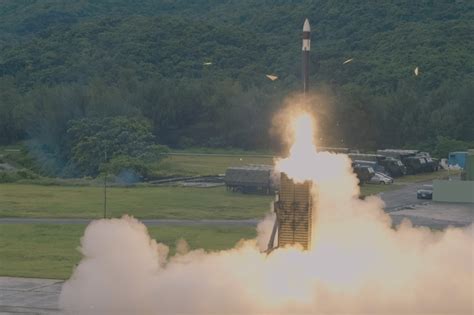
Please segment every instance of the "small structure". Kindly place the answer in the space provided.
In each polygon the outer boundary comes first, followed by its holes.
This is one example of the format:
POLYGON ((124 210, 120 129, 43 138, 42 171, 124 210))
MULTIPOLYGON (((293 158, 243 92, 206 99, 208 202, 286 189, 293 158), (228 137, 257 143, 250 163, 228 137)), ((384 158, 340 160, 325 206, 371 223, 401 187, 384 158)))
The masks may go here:
POLYGON ((465 203, 474 203, 474 181, 452 180, 435 180, 433 183, 433 201, 440 202, 465 203))
POLYGON ((468 152, 464 151, 460 151, 456 152, 450 152, 448 158, 448 165, 451 166, 456 166, 456 165, 462 168, 464 168, 466 163, 466 159, 468 155, 468 152))
POLYGON ((312 187, 312 181, 307 181, 300 183, 296 183, 284 173, 280 174, 280 189, 276 200, 274 204, 274 210, 276 214, 276 219, 268 247, 269 252, 274 248, 274 241, 277 230, 278 232, 278 243, 277 247, 299 244, 307 251, 311 246, 311 240, 313 216, 313 197, 311 193, 312 187))
POLYGON ((462 175, 463 179, 469 181, 474 181, 474 149, 470 150, 469 149, 468 154, 465 163, 464 171, 462 175))
POLYGON ((433 183, 433 200, 440 202, 474 203, 474 150, 470 150, 465 156, 464 165, 464 170, 461 177, 461 180, 435 180, 433 183))
POLYGON ((248 166, 231 167, 227 168, 224 179, 227 189, 237 192, 248 193, 258 193, 269 194, 274 192, 277 185, 274 180, 273 173, 273 166, 269 165, 246 165, 248 166))

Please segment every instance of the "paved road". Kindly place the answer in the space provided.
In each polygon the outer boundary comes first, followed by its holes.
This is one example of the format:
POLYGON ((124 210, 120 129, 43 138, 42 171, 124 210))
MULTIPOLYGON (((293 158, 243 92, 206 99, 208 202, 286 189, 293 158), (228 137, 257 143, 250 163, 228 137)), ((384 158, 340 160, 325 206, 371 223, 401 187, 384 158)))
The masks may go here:
POLYGON ((403 186, 398 189, 381 193, 379 194, 385 203, 385 208, 386 212, 390 212, 394 211, 410 206, 424 203, 427 200, 418 200, 416 194, 417 190, 423 187, 423 185, 428 185, 432 183, 431 181, 425 181, 427 182, 414 183, 403 186))
POLYGON ((409 219, 414 226, 425 226, 434 229, 444 229, 450 226, 457 227, 463 227, 472 224, 474 220, 474 204, 435 203, 430 200, 423 200, 417 199, 416 191, 426 185, 431 185, 432 181, 414 183, 403 186, 399 189, 386 192, 379 194, 382 199, 385 203, 385 211, 389 213, 392 219, 393 225, 399 225, 405 219, 409 219))

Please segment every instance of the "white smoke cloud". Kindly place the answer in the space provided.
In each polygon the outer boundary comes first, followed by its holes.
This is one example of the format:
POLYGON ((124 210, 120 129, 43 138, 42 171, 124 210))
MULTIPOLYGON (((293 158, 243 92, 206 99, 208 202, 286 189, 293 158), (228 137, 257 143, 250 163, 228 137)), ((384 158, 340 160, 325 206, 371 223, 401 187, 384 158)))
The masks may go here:
MULTIPOLYGON (((376 196, 363 201, 346 192, 354 190, 355 177, 347 172, 344 179, 319 181, 319 209, 313 251, 303 252, 297 249, 277 249, 269 255, 262 254, 254 241, 248 241, 231 250, 208 253, 202 250, 186 251, 168 259, 168 249, 151 239, 145 226, 131 217, 95 221, 88 226, 82 241, 81 251, 84 257, 61 292, 60 305, 65 311, 96 314, 113 313, 143 314, 212 313, 375 313, 405 314, 422 313, 449 313, 470 314, 472 310, 473 292, 473 227, 433 232, 426 228, 414 228, 407 221, 395 230, 391 228, 390 218, 382 210, 382 202, 376 196)), ((265 247, 272 224, 261 225, 262 240, 265 247)))
POLYGON ((221 314, 225 313, 240 314, 343 314, 472 314, 474 297, 473 226, 436 231, 412 226, 407 220, 393 230, 390 218, 383 210, 383 202, 376 196, 359 201, 357 180, 350 167, 350 160, 344 155, 314 152, 306 175, 317 183, 314 196, 317 212, 315 216, 313 248, 309 251, 302 251, 298 248, 280 248, 267 255, 261 252, 267 245, 274 218, 271 214, 258 226, 258 236, 256 240, 241 242, 233 249, 215 252, 190 250, 182 243, 176 256, 168 257, 168 247, 151 239, 145 226, 137 220, 127 216, 120 219, 101 220, 91 223, 87 228, 81 242, 81 251, 84 257, 69 280, 64 284, 60 298, 60 306, 66 313, 115 314, 221 314))

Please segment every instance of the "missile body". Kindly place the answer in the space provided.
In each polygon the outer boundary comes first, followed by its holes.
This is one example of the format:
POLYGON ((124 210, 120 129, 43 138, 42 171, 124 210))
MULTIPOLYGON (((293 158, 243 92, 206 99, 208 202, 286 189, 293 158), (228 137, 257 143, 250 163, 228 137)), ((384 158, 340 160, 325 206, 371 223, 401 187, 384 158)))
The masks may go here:
POLYGON ((308 91, 309 85, 309 59, 311 39, 310 37, 311 35, 311 30, 310 26, 309 21, 307 18, 304 23, 303 30, 302 50, 303 58, 302 66, 303 86, 303 91, 305 95, 308 91))

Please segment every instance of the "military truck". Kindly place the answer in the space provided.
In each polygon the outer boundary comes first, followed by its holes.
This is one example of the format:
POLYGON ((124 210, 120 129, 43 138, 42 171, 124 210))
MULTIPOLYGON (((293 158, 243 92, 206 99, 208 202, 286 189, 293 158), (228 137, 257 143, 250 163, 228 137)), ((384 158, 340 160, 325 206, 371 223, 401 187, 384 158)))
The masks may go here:
POLYGON ((407 174, 417 174, 425 171, 426 169, 426 160, 423 158, 415 156, 408 156, 410 157, 406 157, 402 160, 407 169, 407 174))
POLYGON ((369 183, 370 179, 375 175, 375 172, 373 168, 369 166, 357 164, 358 163, 352 163, 352 167, 359 180, 359 184, 369 183))
POLYGON ((387 174, 394 178, 406 175, 407 171, 407 169, 405 165, 401 162, 401 160, 390 157, 386 157, 386 159, 380 161, 379 163, 383 166, 385 167, 387 174))
POLYGON ((355 160, 353 160, 353 163, 357 165, 366 166, 370 167, 376 172, 382 173, 386 173, 386 171, 384 167, 380 165, 377 161, 356 160, 355 160))
POLYGON ((437 159, 433 159, 428 152, 419 152, 416 156, 423 158, 426 162, 423 166, 423 171, 427 172, 431 172, 438 171, 439 169, 439 162, 437 159))
POLYGON ((400 160, 392 157, 388 157, 380 154, 347 154, 353 161, 358 160, 373 161, 377 162, 377 165, 385 169, 382 171, 376 167, 373 169, 376 171, 385 173, 392 177, 397 177, 405 175, 407 171, 406 167, 403 164, 400 160))
POLYGON ((424 157, 418 156, 419 150, 410 150, 388 149, 383 150, 377 150, 377 154, 383 155, 387 157, 390 157, 401 160, 401 162, 405 165, 407 174, 416 174, 425 171, 427 168, 427 164, 426 166, 427 161, 424 157))
POLYGON ((235 192, 248 193, 273 194, 278 185, 277 180, 278 176, 273 176, 274 171, 273 166, 269 165, 246 165, 248 166, 230 167, 226 169, 224 180, 227 189, 235 192))

